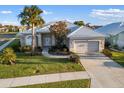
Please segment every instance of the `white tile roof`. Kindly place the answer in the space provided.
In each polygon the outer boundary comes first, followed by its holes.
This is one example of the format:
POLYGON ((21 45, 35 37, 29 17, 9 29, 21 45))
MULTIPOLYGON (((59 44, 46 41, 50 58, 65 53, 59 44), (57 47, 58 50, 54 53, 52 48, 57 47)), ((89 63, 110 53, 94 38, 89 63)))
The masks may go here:
MULTIPOLYGON (((35 31, 38 32, 45 33, 49 33, 50 31, 49 32, 49 27, 57 22, 58 21, 52 21, 54 22, 50 22, 46 24, 45 24, 43 28, 35 28, 35 31)), ((71 32, 72 32, 79 28, 78 26, 70 22, 64 20, 65 23, 66 21, 67 27, 67 28, 71 30, 71 32)), ((20 33, 24 34, 30 34, 31 33, 31 29, 27 30, 23 32, 20 33)))
POLYGON ((104 35, 97 32, 94 32, 91 28, 84 26, 81 27, 75 31, 69 34, 68 37, 69 38, 78 38, 85 37, 83 38, 88 37, 104 37, 104 35))
POLYGON ((114 35, 115 35, 120 33, 124 31, 124 22, 115 22, 117 23, 112 23, 99 28, 94 31, 97 32, 101 33, 105 35, 111 35, 109 34, 114 35))

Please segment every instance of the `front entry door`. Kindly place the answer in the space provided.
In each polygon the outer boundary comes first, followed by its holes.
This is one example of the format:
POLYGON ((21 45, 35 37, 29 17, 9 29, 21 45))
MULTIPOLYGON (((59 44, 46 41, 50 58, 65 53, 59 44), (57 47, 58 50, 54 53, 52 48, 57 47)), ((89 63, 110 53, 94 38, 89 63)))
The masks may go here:
POLYGON ((51 44, 51 38, 49 37, 44 37, 44 46, 50 46, 51 44))

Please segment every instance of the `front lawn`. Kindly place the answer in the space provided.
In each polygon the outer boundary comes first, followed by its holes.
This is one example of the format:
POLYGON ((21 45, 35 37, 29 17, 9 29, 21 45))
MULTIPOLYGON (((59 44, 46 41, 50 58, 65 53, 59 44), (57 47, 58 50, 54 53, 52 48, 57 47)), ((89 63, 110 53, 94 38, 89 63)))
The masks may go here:
POLYGON ((111 57, 114 61, 118 63, 124 67, 124 52, 119 52, 111 51, 112 55, 112 57, 111 57))
POLYGON ((77 80, 72 80, 57 82, 52 83, 40 84, 30 85, 18 87, 19 88, 89 88, 90 86, 90 80, 88 79, 81 79, 77 80))
POLYGON ((0 78, 10 78, 15 77, 28 76, 42 74, 58 73, 65 72, 80 71, 86 70, 79 64, 73 63, 67 59, 61 59, 53 58, 49 58, 42 56, 31 56, 23 54, 21 55, 22 54, 18 54, 17 57, 17 64, 13 65, 6 65, 0 64, 0 78))

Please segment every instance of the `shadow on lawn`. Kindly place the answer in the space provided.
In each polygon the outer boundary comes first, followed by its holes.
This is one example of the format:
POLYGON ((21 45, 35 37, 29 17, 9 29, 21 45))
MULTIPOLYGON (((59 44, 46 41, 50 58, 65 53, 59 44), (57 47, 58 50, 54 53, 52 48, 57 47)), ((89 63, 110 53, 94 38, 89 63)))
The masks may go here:
POLYGON ((119 64, 115 62, 104 62, 104 66, 111 67, 121 68, 123 67, 119 64))
POLYGON ((47 60, 45 61, 41 60, 43 61, 38 60, 40 61, 30 62, 32 61, 26 62, 22 60, 21 62, 21 60, 17 60, 17 62, 15 63, 20 64, 30 64, 28 65, 33 64, 59 64, 64 63, 62 64, 72 63, 72 62, 65 60, 66 61, 53 60, 47 60))

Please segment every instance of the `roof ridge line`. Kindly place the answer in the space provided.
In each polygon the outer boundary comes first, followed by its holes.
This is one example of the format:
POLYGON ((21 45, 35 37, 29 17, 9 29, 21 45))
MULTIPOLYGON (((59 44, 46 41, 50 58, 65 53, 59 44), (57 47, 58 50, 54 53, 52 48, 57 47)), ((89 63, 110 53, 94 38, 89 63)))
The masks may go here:
POLYGON ((85 26, 82 26, 80 27, 68 35, 67 37, 69 37, 75 33, 79 30, 85 26))

